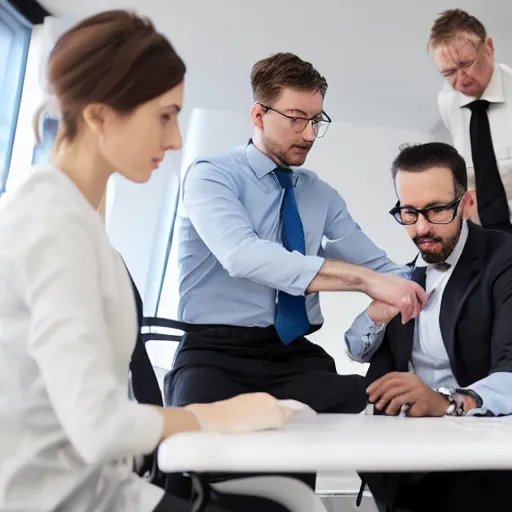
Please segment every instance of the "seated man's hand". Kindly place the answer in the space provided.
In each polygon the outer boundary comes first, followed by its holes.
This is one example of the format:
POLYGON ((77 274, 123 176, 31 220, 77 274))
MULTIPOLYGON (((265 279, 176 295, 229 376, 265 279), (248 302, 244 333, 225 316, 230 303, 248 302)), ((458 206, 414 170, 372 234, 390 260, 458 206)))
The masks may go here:
POLYGON ((398 413, 404 405, 409 405, 408 415, 413 417, 428 416, 443 416, 447 410, 449 404, 447 400, 438 393, 425 384, 419 377, 412 373, 402 372, 392 372, 382 377, 371 384, 368 388, 369 400, 377 409, 382 410, 388 415, 394 415, 398 413))
POLYGON ((386 324, 390 322, 395 316, 399 314, 399 309, 383 302, 374 300, 367 308, 367 312, 370 318, 374 323, 381 324, 386 324))

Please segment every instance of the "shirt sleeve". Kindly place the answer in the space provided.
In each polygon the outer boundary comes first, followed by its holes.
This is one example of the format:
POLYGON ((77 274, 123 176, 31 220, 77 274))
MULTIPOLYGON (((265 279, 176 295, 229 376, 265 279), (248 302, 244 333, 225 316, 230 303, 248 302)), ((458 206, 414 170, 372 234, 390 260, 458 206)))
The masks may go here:
POLYGON ((349 213, 346 203, 336 190, 330 188, 329 208, 324 232, 326 239, 324 246, 324 257, 340 260, 366 267, 378 272, 401 274, 404 267, 397 265, 390 260, 382 249, 378 248, 362 230, 349 213))
POLYGON ((372 357, 382 343, 385 334, 386 324, 378 324, 373 322, 366 311, 364 311, 356 317, 356 318, 349 329, 345 332, 345 342, 347 351, 350 357, 356 361, 365 363, 370 361, 372 357))
POLYGON ((79 214, 71 215, 61 213, 52 217, 43 214, 41 219, 25 229, 23 246, 12 264, 18 271, 31 318, 28 350, 39 370, 51 405, 66 435, 79 454, 87 463, 94 464, 117 458, 149 453, 158 445, 163 429, 163 417, 155 409, 128 400, 127 387, 120 386, 115 374, 116 354, 109 337, 99 276, 100 261, 93 234, 88 230, 79 214))
MULTIPOLYGON (((373 322, 366 310, 356 317, 354 321, 345 334, 345 343, 347 352, 350 357, 355 360, 364 363, 369 362, 382 343, 387 325, 373 322)), ((411 270, 409 267, 405 266, 392 271, 402 277, 408 279, 410 278, 411 270)))
POLYGON ((202 240, 228 273, 232 277, 244 279, 295 295, 304 295, 307 288, 322 266, 325 260, 319 256, 303 255, 296 251, 290 252, 279 244, 258 238, 247 211, 240 199, 237 185, 232 176, 209 161, 198 161, 190 167, 183 183, 182 198, 184 208, 194 228, 202 240))
POLYGON ((506 372, 497 372, 491 374, 470 386, 467 387, 476 392, 483 400, 483 404, 482 408, 470 410, 468 415, 484 414, 489 412, 495 415, 508 415, 512 414, 512 397, 511 393, 512 387, 512 373, 506 372))

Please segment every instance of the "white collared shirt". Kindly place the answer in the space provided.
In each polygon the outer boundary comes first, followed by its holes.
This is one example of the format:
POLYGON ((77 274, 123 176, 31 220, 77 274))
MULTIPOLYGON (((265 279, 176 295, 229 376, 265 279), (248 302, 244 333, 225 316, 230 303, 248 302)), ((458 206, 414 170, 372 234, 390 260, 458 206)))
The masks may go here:
MULTIPOLYGON (((481 98, 491 103, 488 110, 488 115, 494 149, 500 173, 508 198, 510 211, 512 212, 512 69, 503 64, 495 64, 494 71, 490 82, 481 98)), ((470 135, 469 131, 471 112, 467 105, 478 98, 467 96, 454 90, 447 81, 438 96, 438 103, 441 116, 445 125, 452 135, 453 145, 464 158, 468 169, 468 180, 470 189, 475 189, 475 179, 472 159, 470 135)))
POLYGON ((427 384, 434 389, 443 386, 459 387, 452 371, 449 359, 443 340, 439 319, 443 294, 446 286, 462 253, 468 237, 468 225, 464 222, 458 242, 450 255, 444 262, 451 266, 446 270, 440 270, 437 265, 427 264, 419 255, 417 266, 426 266, 426 291, 428 295, 432 294, 426 307, 422 310, 415 323, 412 352, 408 370, 415 373, 427 384))

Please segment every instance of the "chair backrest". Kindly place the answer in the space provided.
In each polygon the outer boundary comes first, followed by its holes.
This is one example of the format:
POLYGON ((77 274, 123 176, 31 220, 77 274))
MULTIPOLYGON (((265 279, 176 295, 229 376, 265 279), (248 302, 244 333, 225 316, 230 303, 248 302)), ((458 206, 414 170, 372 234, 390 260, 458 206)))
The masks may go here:
POLYGON ((177 335, 173 333, 154 332, 154 328, 178 330, 183 332, 187 331, 187 324, 174 320, 155 317, 143 317, 143 305, 141 297, 133 280, 130 276, 135 299, 139 326, 139 332, 130 363, 131 381, 131 386, 133 395, 137 402, 159 406, 163 406, 163 402, 160 387, 148 354, 146 348, 146 343, 153 340, 177 342, 181 341, 182 334, 177 335))
POLYGON ((174 320, 157 317, 143 317, 142 322, 142 337, 145 342, 153 340, 159 340, 181 342, 182 334, 177 335, 169 333, 153 332, 152 328, 162 328, 187 332, 187 324, 174 320))
MULTIPOLYGON (((143 318, 143 306, 141 297, 133 280, 130 275, 137 310, 139 331, 135 346, 130 363, 131 385, 133 396, 137 402, 158 406, 163 406, 162 395, 158 381, 145 346, 146 342, 153 340, 166 340, 178 343, 182 337, 174 334, 166 334, 151 332, 154 327, 180 328, 179 322, 153 317, 143 318)), ((167 485, 167 476, 158 470, 155 452, 145 456, 137 471, 140 476, 148 475, 148 480, 155 485, 164 489, 167 485)))
POLYGON ((163 406, 163 402, 157 378, 154 372, 152 365, 145 347, 145 340, 142 335, 141 331, 143 322, 143 309, 142 300, 135 284, 132 279, 132 286, 135 299, 139 326, 139 332, 130 363, 131 381, 131 385, 135 399, 140 403, 163 406))

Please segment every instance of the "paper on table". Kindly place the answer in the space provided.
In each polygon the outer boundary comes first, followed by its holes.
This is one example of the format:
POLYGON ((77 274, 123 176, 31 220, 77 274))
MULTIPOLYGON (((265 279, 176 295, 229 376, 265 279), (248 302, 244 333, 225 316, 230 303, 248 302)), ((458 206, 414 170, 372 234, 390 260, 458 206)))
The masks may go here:
POLYGON ((278 402, 280 406, 290 408, 293 412, 293 414, 289 421, 292 421, 301 418, 314 416, 317 414, 312 408, 305 404, 296 400, 288 399, 286 400, 279 400, 278 402))

